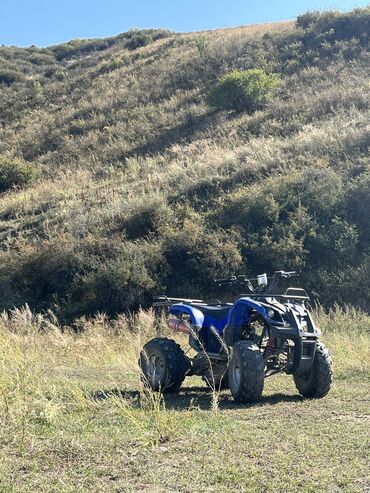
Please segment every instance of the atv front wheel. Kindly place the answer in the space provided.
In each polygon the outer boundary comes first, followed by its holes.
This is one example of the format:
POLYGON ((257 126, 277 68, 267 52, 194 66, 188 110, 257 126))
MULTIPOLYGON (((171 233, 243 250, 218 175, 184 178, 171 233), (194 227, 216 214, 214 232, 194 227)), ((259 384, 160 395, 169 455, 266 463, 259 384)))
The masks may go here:
POLYGON ((142 380, 145 385, 155 391, 170 392, 176 392, 180 387, 190 366, 189 360, 185 355, 180 346, 173 340, 165 338, 155 338, 145 344, 140 354, 139 364, 142 372, 142 380))
POLYGON ((329 351, 322 342, 318 342, 316 348, 313 364, 310 370, 306 374, 300 375, 294 374, 293 376, 296 387, 302 396, 310 398, 321 398, 328 394, 331 387, 333 379, 333 371, 332 362, 329 351))
POLYGON ((233 347, 233 352, 231 360, 229 364, 228 373, 228 381, 231 392, 235 401, 242 403, 252 403, 258 401, 261 396, 264 384, 264 365, 263 358, 258 345, 250 341, 241 340, 237 342, 233 347))

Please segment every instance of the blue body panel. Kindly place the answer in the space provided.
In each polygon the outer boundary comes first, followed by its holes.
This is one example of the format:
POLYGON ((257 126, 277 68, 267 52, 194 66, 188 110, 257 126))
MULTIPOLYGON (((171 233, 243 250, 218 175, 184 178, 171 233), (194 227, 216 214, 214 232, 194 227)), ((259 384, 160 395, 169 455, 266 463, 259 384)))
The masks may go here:
POLYGON ((178 317, 183 314, 189 315, 191 320, 191 324, 195 326, 199 329, 203 327, 204 319, 204 315, 201 311, 194 307, 188 305, 182 304, 173 304, 170 309, 170 313, 178 317))
POLYGON ((204 315, 204 320, 203 327, 205 327, 210 328, 211 326, 215 328, 219 334, 223 334, 222 333, 228 321, 229 316, 227 316, 223 319, 222 320, 216 319, 208 315, 204 315))
POLYGON ((228 315, 222 319, 218 319, 204 313, 196 307, 180 303, 172 305, 170 309, 170 313, 178 317, 184 314, 188 315, 192 324, 199 332, 199 338, 208 351, 218 352, 221 348, 220 343, 212 331, 216 330, 221 336, 226 325, 231 327, 236 331, 240 330, 244 324, 248 323, 252 311, 257 312, 269 323, 277 323, 269 318, 265 307, 259 302, 248 297, 244 297, 237 300, 230 308, 228 315))
POLYGON ((251 311, 254 311, 258 313, 265 319, 271 323, 274 322, 268 316, 266 308, 259 302, 248 297, 244 297, 239 299, 235 302, 229 315, 228 324, 235 329, 239 329, 242 325, 248 322, 250 318, 251 311))
POLYGON ((182 304, 175 304, 171 306, 170 313, 176 316, 180 316, 182 314, 187 314, 190 318, 192 324, 199 328, 206 327, 210 328, 212 325, 221 334, 226 325, 239 326, 249 320, 250 312, 252 310, 256 311, 268 321, 272 323, 277 323, 268 317, 266 308, 259 302, 246 297, 238 299, 230 309, 228 316, 221 320, 215 318, 207 314, 203 314, 200 310, 193 306, 182 304))

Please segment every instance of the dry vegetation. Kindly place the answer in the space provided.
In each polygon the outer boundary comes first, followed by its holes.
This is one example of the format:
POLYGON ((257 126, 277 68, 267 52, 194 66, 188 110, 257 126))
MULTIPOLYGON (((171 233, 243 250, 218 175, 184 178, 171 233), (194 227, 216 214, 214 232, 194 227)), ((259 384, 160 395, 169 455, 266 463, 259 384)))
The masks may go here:
POLYGON ((0 270, 1 308, 23 306, 26 302, 37 311, 51 308, 67 322, 78 316, 103 311, 113 315, 148 303, 154 292, 165 291, 188 296, 211 295, 211 279, 243 269, 248 274, 280 268, 301 270, 305 286, 323 303, 349 302, 367 309, 370 303, 369 268, 369 227, 370 187, 368 151, 369 91, 368 35, 369 9, 359 9, 347 14, 306 14, 294 22, 181 35, 165 31, 134 31, 104 40, 76 41, 44 49, 0 47, 0 170, 11 184, 10 168, 15 168, 14 188, 0 194, 0 270), (278 95, 265 108, 252 114, 210 111, 205 102, 210 88, 227 71, 256 68, 278 74, 282 80, 278 95))
POLYGON ((162 30, 134 31, 103 40, 78 40, 45 49, 0 47, 0 309, 11 309, 0 317, 0 492, 210 492, 362 492, 370 487, 367 450, 369 375, 370 238, 369 83, 368 24, 369 8, 347 13, 306 14, 293 22, 180 35, 162 30), (172 295, 211 296, 211 279, 240 270, 251 274, 278 269, 299 269, 311 295, 325 304, 314 313, 335 362, 335 385, 325 400, 311 401, 299 397, 290 377, 268 378, 262 403, 252 406, 236 406, 228 392, 211 393, 198 378, 187 379, 179 396, 158 396, 142 391, 137 360, 141 346, 156 334, 152 312, 137 309, 149 303, 153 294, 165 289, 172 295), (210 110, 205 101, 212 86, 228 71, 256 69, 278 74, 283 81, 275 98, 255 113, 210 110), (87 317, 100 312, 114 315, 133 309, 137 315, 104 316, 87 317), (366 311, 342 307, 347 301, 366 311))
MULTIPOLYGON (((299 396, 290 376, 268 378, 262 401, 254 406, 237 406, 226 390, 214 396, 198 378, 186 379, 179 396, 168 395, 165 399, 142 390, 137 362, 138 354, 144 342, 159 332, 167 335, 166 328, 154 329, 152 312, 140 312, 133 318, 121 317, 111 323, 102 315, 92 320, 80 319, 77 323, 80 332, 60 326, 52 313, 40 317, 27 308, 2 315, 0 322, 0 492, 41 492, 187 492, 237 491, 264 492, 363 492, 369 485, 366 439, 369 422, 368 409, 370 345, 369 333, 370 317, 352 309, 335 309, 326 314, 321 308, 316 310, 315 317, 323 331, 323 338, 333 354, 336 380, 333 390, 324 400, 305 400, 299 396)), ((185 337, 178 342, 186 345, 185 337)))

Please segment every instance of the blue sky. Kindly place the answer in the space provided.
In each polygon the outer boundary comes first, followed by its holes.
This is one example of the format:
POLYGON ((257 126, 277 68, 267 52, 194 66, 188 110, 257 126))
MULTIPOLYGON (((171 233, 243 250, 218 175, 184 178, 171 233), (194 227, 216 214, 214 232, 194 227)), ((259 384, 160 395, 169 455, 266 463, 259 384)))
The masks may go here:
POLYGON ((26 46, 33 44, 45 46, 62 42, 77 38, 89 38, 110 36, 134 28, 160 27, 180 31, 191 31, 291 19, 308 10, 330 8, 348 10, 358 6, 366 6, 370 1, 333 0, 217 0, 55 0, 0 0, 0 44, 26 46))

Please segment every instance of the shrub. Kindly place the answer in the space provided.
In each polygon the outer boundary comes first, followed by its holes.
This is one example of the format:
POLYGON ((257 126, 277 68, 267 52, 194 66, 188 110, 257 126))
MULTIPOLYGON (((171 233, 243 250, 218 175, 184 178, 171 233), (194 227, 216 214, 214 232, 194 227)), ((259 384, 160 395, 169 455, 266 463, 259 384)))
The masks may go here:
POLYGON ((165 199, 160 196, 153 195, 153 196, 144 197, 143 201, 134 202, 134 208, 123 221, 122 224, 129 239, 137 239, 158 233, 162 229, 167 225, 172 223, 174 220, 173 212, 167 204, 165 199))
POLYGON ((0 302, 0 310, 28 304, 33 310, 40 311, 51 307, 63 322, 70 321, 79 316, 103 311, 110 315, 138 308, 140 304, 147 304, 151 301, 154 288, 160 288, 158 281, 158 271, 162 268, 163 260, 159 246, 150 242, 143 242, 139 245, 131 242, 111 241, 108 246, 105 239, 89 239, 78 244, 74 243, 72 237, 67 236, 43 241, 38 244, 24 244, 21 251, 0 251, 0 290, 2 294, 0 302))
POLYGON ((166 261, 168 274, 164 282, 167 288, 167 292, 173 295, 188 296, 204 296, 205 293, 211 295, 215 288, 214 279, 228 276, 238 271, 241 266, 241 257, 238 245, 240 237, 232 231, 227 232, 221 229, 207 230, 197 215, 193 214, 185 218, 183 225, 172 230, 168 230, 163 242, 163 255, 166 261))
POLYGON ((36 167, 32 164, 22 159, 12 157, 9 153, 4 155, 0 156, 0 192, 3 192, 11 188, 25 185, 33 180, 38 175, 36 167))
POLYGON ((21 251, 4 251, 0 253, 0 289, 3 294, 0 304, 0 309, 23 305, 27 303, 38 311, 51 306, 58 300, 68 295, 71 284, 77 273, 81 273, 86 268, 83 257, 75 253, 72 246, 68 242, 59 240, 55 241, 43 241, 39 245, 25 244, 21 251))
POLYGON ((91 53, 104 50, 108 48, 113 42, 114 38, 109 38, 105 39, 101 39, 83 40, 78 39, 72 40, 66 43, 54 46, 48 49, 50 53, 54 55, 58 61, 63 61, 64 59, 91 53))
POLYGON ((364 246, 369 245, 370 235, 370 219, 369 215, 370 205, 370 175, 366 173, 366 174, 360 176, 352 185, 349 192, 348 203, 348 207, 350 219, 356 224, 362 241, 364 246))
POLYGON ((131 50, 135 50, 136 49, 147 45, 154 41, 151 32, 147 31, 133 30, 128 32, 128 39, 126 42, 125 47, 131 50))
POLYGON ((245 229, 246 231, 253 232, 269 226, 278 221, 279 217, 280 207, 276 199, 265 190, 261 190, 257 187, 249 187, 240 192, 230 196, 229 202, 221 214, 221 223, 227 227, 234 224, 245 229))
POLYGON ((17 71, 9 69, 3 69, 1 70, 0 71, 0 83, 3 83, 7 85, 10 85, 16 82, 20 82, 24 80, 24 75, 21 73, 17 71))
POLYGON ((302 15, 297 17, 297 26, 305 30, 309 30, 318 36, 329 36, 335 40, 349 40, 353 38, 358 38, 364 46, 368 44, 368 35, 370 19, 370 7, 354 9, 350 12, 343 13, 335 11, 328 11, 324 12, 316 11, 310 11, 302 15))
POLYGON ((246 110, 250 112, 262 107, 272 96, 279 83, 279 77, 275 74, 266 74, 262 69, 251 69, 243 71, 235 70, 226 74, 222 77, 217 85, 212 88, 207 97, 207 102, 211 107, 219 109, 246 110))
POLYGON ((70 286, 68 292, 63 294, 64 303, 63 312, 67 319, 71 320, 78 316, 85 314, 91 314, 102 311, 111 316, 121 312, 138 309, 139 305, 147 306, 152 300, 153 292, 155 288, 161 291, 158 281, 158 275, 163 263, 160 245, 149 241, 135 242, 128 242, 120 240, 111 240, 107 246, 105 239, 87 241, 79 255, 83 262, 79 261, 77 265, 83 265, 84 272, 79 271, 70 286))
POLYGON ((145 260, 140 251, 136 251, 133 247, 127 254, 122 254, 119 258, 110 260, 101 264, 96 273, 92 272, 83 279, 83 299, 77 303, 78 310, 77 313, 94 313, 98 311, 103 311, 111 315, 137 308, 141 303, 145 303, 148 293, 154 289, 155 284, 145 264, 145 260))
POLYGON ((306 29, 310 28, 316 24, 321 14, 320 11, 307 11, 307 12, 297 17, 296 23, 298 27, 301 27, 302 29, 306 29))

